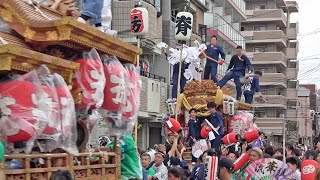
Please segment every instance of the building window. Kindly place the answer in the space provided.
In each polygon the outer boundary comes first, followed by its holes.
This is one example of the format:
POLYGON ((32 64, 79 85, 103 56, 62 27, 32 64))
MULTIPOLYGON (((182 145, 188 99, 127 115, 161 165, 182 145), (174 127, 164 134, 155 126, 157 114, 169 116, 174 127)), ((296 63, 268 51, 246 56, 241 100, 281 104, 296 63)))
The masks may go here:
POLYGON ((207 29, 207 26, 202 24, 199 24, 199 35, 201 38, 203 43, 206 43, 207 30, 206 32, 207 29))
POLYGON ((266 9, 266 5, 255 5, 254 8, 254 10, 259 10, 266 9))
POLYGON ((266 52, 266 47, 254 47, 254 52, 266 52))
POLYGON ((241 31, 245 31, 245 27, 243 26, 241 26, 241 31))
POLYGON ((267 31, 267 26, 265 25, 258 25, 254 26, 254 31, 267 31))

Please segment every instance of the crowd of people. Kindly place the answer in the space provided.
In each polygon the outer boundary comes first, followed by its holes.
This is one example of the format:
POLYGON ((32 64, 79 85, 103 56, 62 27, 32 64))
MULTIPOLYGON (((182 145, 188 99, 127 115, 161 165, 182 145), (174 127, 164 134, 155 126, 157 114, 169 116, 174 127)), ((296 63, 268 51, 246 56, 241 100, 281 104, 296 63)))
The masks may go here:
POLYGON ((302 145, 290 144, 286 144, 285 149, 268 144, 265 139, 265 135, 263 132, 259 132, 260 137, 250 143, 243 141, 230 145, 224 145, 221 141, 222 137, 228 133, 224 131, 224 120, 222 114, 214 103, 210 102, 207 106, 211 113, 209 121, 216 129, 212 131, 215 135, 215 139, 209 141, 208 137, 204 138, 201 134, 201 130, 206 123, 196 118, 196 109, 190 109, 190 119, 188 124, 189 130, 189 142, 184 141, 178 133, 173 133, 169 134, 165 144, 158 144, 146 151, 139 152, 144 173, 143 180, 177 180, 182 179, 201 180, 205 180, 205 172, 207 171, 204 164, 207 156, 215 156, 219 157, 219 166, 218 175, 220 180, 245 180, 246 178, 243 172, 246 167, 252 162, 264 158, 271 158, 286 162, 287 165, 294 174, 295 179, 300 180, 301 176, 300 170, 302 161, 308 159, 315 160, 320 164, 320 142, 316 145, 316 149, 314 150, 310 147, 306 147, 302 145), (208 149, 203 152, 201 156, 197 158, 192 155, 192 164, 187 162, 184 155, 188 147, 192 147, 194 143, 201 139, 205 139, 208 145, 208 149), (245 153, 249 153, 250 161, 243 165, 243 167, 239 170, 235 171, 234 166, 235 162, 245 153))
MULTIPOLYGON (((205 160, 207 156, 220 156, 218 176, 220 180, 244 180, 246 179, 240 171, 242 170, 234 171, 234 164, 243 153, 248 153, 250 157, 250 161, 241 169, 245 168, 250 163, 263 158, 273 158, 281 161, 285 161, 294 174, 296 180, 301 180, 301 175, 300 170, 302 161, 308 159, 315 160, 320 164, 320 142, 317 143, 315 150, 310 147, 307 149, 302 145, 287 144, 285 149, 269 145, 264 140, 264 134, 262 133, 260 137, 261 143, 260 147, 253 147, 254 143, 250 144, 244 143, 240 146, 235 145, 227 147, 221 146, 218 152, 214 149, 210 148, 204 152, 199 158, 193 158, 193 162, 191 166, 184 160, 183 155, 186 149, 178 134, 170 134, 166 143, 168 145, 159 144, 151 148, 147 151, 143 151, 140 157, 143 170, 143 180, 182 180, 186 179, 195 180, 205 180, 205 160)), ((316 177, 320 179, 320 173, 316 177)))

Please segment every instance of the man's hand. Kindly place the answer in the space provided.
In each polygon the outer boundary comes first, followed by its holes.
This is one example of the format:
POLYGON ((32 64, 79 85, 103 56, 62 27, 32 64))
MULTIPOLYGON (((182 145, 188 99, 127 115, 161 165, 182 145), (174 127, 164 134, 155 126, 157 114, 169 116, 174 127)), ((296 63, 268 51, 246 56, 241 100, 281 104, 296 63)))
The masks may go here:
POLYGON ((224 64, 224 61, 218 61, 220 62, 217 64, 222 65, 224 64))
POLYGON ((174 137, 178 139, 179 138, 179 134, 175 132, 174 135, 174 137))
POLYGON ((194 144, 196 141, 196 139, 194 137, 193 140, 194 144))
POLYGON ((248 146, 247 142, 246 142, 242 144, 242 153, 246 152, 246 150, 248 146))

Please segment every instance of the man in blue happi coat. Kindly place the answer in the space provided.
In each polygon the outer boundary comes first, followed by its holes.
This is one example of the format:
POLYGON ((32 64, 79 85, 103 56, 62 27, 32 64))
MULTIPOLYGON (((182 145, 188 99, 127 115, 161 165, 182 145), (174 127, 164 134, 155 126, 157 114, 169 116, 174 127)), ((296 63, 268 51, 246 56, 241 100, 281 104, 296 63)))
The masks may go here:
POLYGON ((240 78, 244 77, 246 68, 248 69, 248 73, 251 74, 253 70, 252 64, 248 58, 243 52, 242 46, 237 46, 237 54, 232 57, 229 64, 226 75, 217 83, 217 85, 220 89, 221 88, 230 80, 233 78, 236 86, 237 95, 235 99, 240 100, 242 95, 242 84, 240 80, 240 78))
MULTIPOLYGON (((178 64, 173 65, 173 70, 172 81, 173 85, 172 90, 172 99, 176 99, 177 97, 178 86, 179 70, 180 63, 176 63, 178 64)), ((185 70, 188 68, 189 64, 190 63, 186 63, 182 62, 181 70, 180 85, 180 93, 183 93, 184 87, 186 84, 187 80, 184 75, 185 70)))
MULTIPOLYGON (((221 57, 223 62, 225 59, 225 54, 223 48, 219 45, 217 43, 217 36, 213 35, 211 38, 211 44, 207 46, 206 52, 207 56, 208 56, 218 61, 219 61, 219 54, 221 57)), ((211 74, 211 80, 213 80, 216 84, 217 82, 217 78, 216 78, 218 63, 211 60, 207 58, 205 66, 204 75, 204 79, 209 79, 209 78, 211 74)))
POLYGON ((254 74, 253 76, 248 77, 248 82, 243 85, 244 95, 245 99, 245 103, 252 104, 253 98, 253 97, 256 92, 259 93, 259 96, 262 97, 262 94, 258 91, 260 91, 259 79, 262 75, 262 72, 257 70, 254 74))

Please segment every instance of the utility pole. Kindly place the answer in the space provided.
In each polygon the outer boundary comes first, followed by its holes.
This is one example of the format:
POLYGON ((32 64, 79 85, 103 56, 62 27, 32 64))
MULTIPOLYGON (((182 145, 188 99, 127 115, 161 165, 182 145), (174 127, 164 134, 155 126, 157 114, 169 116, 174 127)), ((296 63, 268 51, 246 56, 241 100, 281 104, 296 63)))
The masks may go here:
POLYGON ((286 160, 285 156, 286 152, 285 154, 286 150, 285 152, 286 147, 285 149, 286 145, 286 141, 285 143, 286 137, 286 113, 285 111, 283 118, 283 160, 284 164, 286 164, 286 160))

